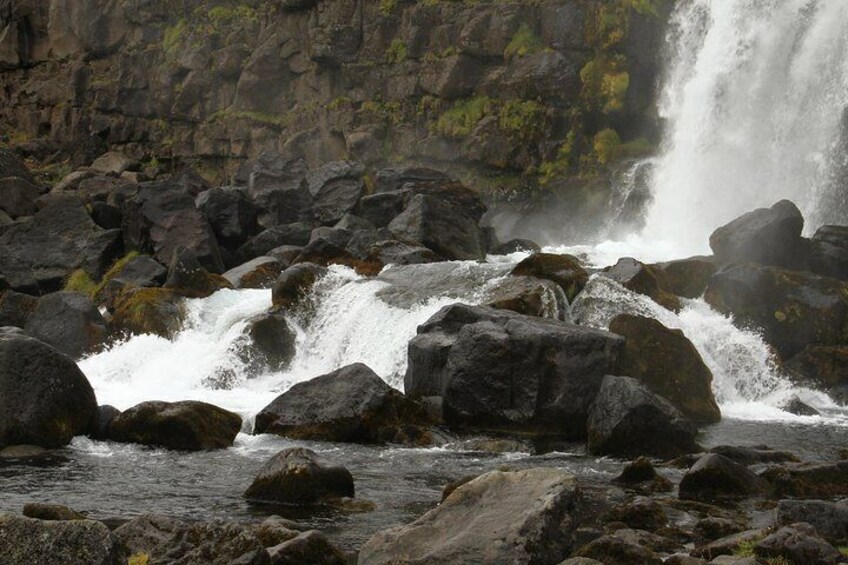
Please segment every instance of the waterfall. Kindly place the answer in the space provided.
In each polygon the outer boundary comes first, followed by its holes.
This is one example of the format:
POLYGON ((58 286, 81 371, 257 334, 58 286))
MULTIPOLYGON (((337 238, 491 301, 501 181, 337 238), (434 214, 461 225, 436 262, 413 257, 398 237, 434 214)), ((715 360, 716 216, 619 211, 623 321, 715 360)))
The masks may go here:
POLYGON ((845 132, 848 101, 848 1, 839 0, 681 0, 675 8, 667 41, 668 59, 658 112, 665 122, 665 136, 652 181, 653 200, 647 215, 643 239, 673 241, 690 253, 705 252, 710 231, 741 214, 786 198, 795 201, 806 216, 808 233, 824 223, 845 223, 848 215, 844 185, 848 182, 848 137, 845 132))

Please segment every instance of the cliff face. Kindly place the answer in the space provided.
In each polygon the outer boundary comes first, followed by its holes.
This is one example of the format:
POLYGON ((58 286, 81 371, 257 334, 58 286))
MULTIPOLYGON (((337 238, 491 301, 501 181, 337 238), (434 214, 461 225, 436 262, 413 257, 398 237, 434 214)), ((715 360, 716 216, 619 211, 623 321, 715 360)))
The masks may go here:
POLYGON ((591 200, 584 191, 603 192, 605 173, 616 161, 649 150, 657 132, 651 117, 665 10, 660 0, 536 0, 531 2, 435 0, 284 0, 276 2, 206 0, 0 0, 0 122, 7 141, 40 159, 68 160, 71 167, 87 164, 108 146, 164 169, 189 163, 206 176, 226 180, 242 161, 270 148, 312 164, 349 158, 373 166, 396 162, 420 163, 448 170, 484 193, 498 198, 544 191, 580 193, 583 203, 591 200))

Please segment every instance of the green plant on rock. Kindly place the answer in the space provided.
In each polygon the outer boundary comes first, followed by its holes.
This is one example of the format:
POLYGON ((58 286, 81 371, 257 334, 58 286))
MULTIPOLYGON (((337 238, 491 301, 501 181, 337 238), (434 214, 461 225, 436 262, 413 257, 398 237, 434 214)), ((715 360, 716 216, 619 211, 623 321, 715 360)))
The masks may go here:
POLYGON ((593 149, 598 161, 602 165, 607 165, 617 156, 618 150, 621 145, 621 140, 619 135, 613 128, 607 128, 597 133, 594 138, 593 143, 593 149))
POLYGON ((83 269, 77 269, 70 274, 66 280, 62 290, 81 293, 93 299, 97 289, 97 283, 95 283, 89 274, 83 269))
POLYGON ((523 140, 531 139, 540 133, 546 112, 545 107, 541 104, 532 100, 509 100, 501 105, 498 114, 498 125, 502 131, 516 134, 523 140))
POLYGON ((539 177, 538 181, 541 186, 546 186, 555 178, 566 174, 571 167, 575 151, 575 147, 577 135, 575 129, 571 129, 568 134, 565 141, 560 147, 557 152, 556 158, 552 161, 546 161, 539 166, 539 177))
POLYGON ((408 55, 407 47, 404 41, 398 38, 395 38, 390 45, 386 53, 386 62, 390 64, 399 64, 403 62, 407 59, 408 55))
POLYGON ((184 19, 180 19, 175 25, 167 28, 164 33, 163 42, 163 51, 168 58, 174 58, 185 40, 188 33, 188 27, 187 23, 184 19))
POLYGON ((487 114, 491 113, 494 102, 486 96, 479 96, 468 100, 458 102, 450 109, 441 115, 435 125, 435 130, 443 136, 451 138, 459 138, 468 136, 474 128, 487 114))
POLYGON ((524 22, 513 36, 510 42, 504 50, 504 58, 509 59, 515 57, 520 57, 541 51, 544 47, 543 42, 528 25, 524 22))
POLYGON ((397 6, 398 0, 380 0, 379 6, 380 12, 384 15, 390 15, 394 11, 397 6))
POLYGON ((626 58, 621 55, 610 56, 604 55, 598 55, 584 65, 580 72, 580 78, 583 86, 581 95, 587 108, 591 110, 599 109, 606 113, 624 110, 625 99, 630 83, 630 78, 627 68, 626 58))

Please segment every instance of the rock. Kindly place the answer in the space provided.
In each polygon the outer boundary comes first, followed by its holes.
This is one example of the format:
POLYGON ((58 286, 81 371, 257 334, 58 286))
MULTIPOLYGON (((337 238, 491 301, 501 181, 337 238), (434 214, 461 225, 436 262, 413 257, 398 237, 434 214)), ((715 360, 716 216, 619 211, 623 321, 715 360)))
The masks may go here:
POLYGON ((845 544, 848 540, 848 506, 844 503, 837 503, 820 500, 796 500, 786 499, 778 502, 776 524, 785 526, 800 522, 804 522, 813 526, 818 534, 828 541, 834 544, 845 544))
POLYGON ((140 444, 179 450, 193 451, 225 448, 230 447, 241 428, 242 421, 240 416, 207 403, 192 401, 170 402, 149 401, 137 405, 125 411, 113 420, 109 428, 109 438, 114 441, 140 444))
POLYGON ((241 347, 239 354, 252 370, 253 375, 268 371, 277 372, 285 370, 295 356, 297 334, 290 326, 282 312, 270 312, 256 316, 248 321, 245 330, 246 341, 241 347))
POLYGON ((821 415, 819 411, 800 400, 799 396, 793 396, 779 406, 779 409, 800 416, 817 416, 821 415))
POLYGON ((415 437, 424 432, 417 431, 415 427, 428 423, 424 409, 419 407, 387 384, 369 368, 360 362, 295 385, 264 408, 256 415, 254 433, 273 433, 299 439, 367 443, 402 442, 407 437, 413 444, 427 439, 415 437))
POLYGON ((668 400, 686 416, 696 423, 713 423, 720 420, 721 414, 712 392, 713 375, 694 346, 681 331, 667 328, 655 319, 627 314, 621 314, 613 319, 609 326, 610 331, 624 337, 626 342, 619 366, 620 373, 637 379, 650 390, 668 400))
POLYGON ((594 559, 579 557, 574 557, 563 561, 558 565, 604 565, 603 563, 594 559))
POLYGON ((712 565, 761 565, 761 563, 756 557, 743 557, 732 555, 722 555, 709 562, 712 565))
POLYGON ((128 249, 152 255, 161 263, 169 264, 179 247, 193 252, 202 266, 213 274, 225 271, 218 243, 212 228, 203 213, 195 207, 194 197, 185 189, 172 181, 142 183, 135 195, 125 201, 122 206, 124 242, 128 249))
POLYGON ((245 497, 251 502, 292 504, 303 505, 320 504, 329 500, 354 496, 354 481, 349 471, 342 466, 330 462, 309 449, 303 448, 289 448, 278 453, 263 466, 245 493, 245 497))
POLYGON ((169 289, 153 288, 135 288, 129 287, 119 293, 114 302, 114 312, 109 326, 114 332, 134 335, 147 334, 157 335, 169 339, 175 335, 181 328, 185 313, 184 306, 181 298, 169 289))
POLYGON ((848 346, 825 346, 811 345, 806 347, 784 364, 784 368, 787 374, 795 381, 805 386, 816 389, 823 390, 833 395, 837 395, 848 387, 848 346))
POLYGON ((110 268, 110 276, 105 277, 101 284, 101 290, 96 296, 103 301, 110 310, 114 310, 118 296, 124 291, 135 288, 152 288, 159 287, 165 282, 168 272, 166 268, 150 257, 144 256, 134 256, 128 260, 114 274, 110 268))
POLYGON ((284 269, 284 264, 274 257, 264 256, 260 256, 228 271, 222 275, 235 289, 248 288, 266 288, 271 287, 280 274, 284 269))
POLYGON ((369 257, 384 265, 405 265, 431 263, 439 261, 439 257, 431 250, 425 247, 415 244, 403 242, 393 239, 391 240, 378 241, 369 248, 369 257))
POLYGON ((517 276, 529 276, 549 280, 559 285, 565 293, 568 300, 572 301, 588 282, 588 274, 582 267, 577 259, 570 255, 561 255, 541 253, 535 253, 517 264, 510 274, 517 276))
POLYGON ((169 265, 168 274, 164 287, 171 290, 178 295, 193 298, 205 298, 224 288, 231 288, 229 281, 222 276, 208 272, 200 263, 194 252, 187 248, 177 248, 169 265))
POLYGON ((782 558, 794 564, 802 565, 828 565, 840 563, 844 563, 846 559, 839 551, 818 535, 815 528, 809 524, 801 522, 781 528, 756 544, 753 551, 758 557, 766 559, 775 559, 782 558))
POLYGON ((513 239, 505 243, 500 244, 489 250, 493 255, 506 255, 518 252, 528 252, 536 254, 541 253, 541 247, 533 241, 525 239, 513 239))
POLYGON ((624 467, 621 474, 613 482, 625 485, 642 485, 647 486, 649 490, 660 492, 666 492, 672 490, 672 485, 670 481, 658 473, 649 459, 643 456, 642 455, 624 467))
POLYGON ((338 222, 344 215, 354 211, 365 191, 365 186, 362 176, 365 169, 363 165, 347 161, 325 163, 319 168, 308 173, 306 179, 309 190, 313 197, 313 212, 317 220, 324 224, 330 224, 338 222))
POLYGON ((4 212, 12 219, 17 219, 26 216, 34 215, 38 211, 37 200, 41 195, 41 189, 32 181, 15 176, 11 177, 0 178, 0 209, 4 212))
POLYGON ((260 226, 267 229, 279 225, 310 219, 312 215, 312 197, 306 182, 306 164, 301 160, 287 160, 271 153, 263 153, 255 163, 249 165, 252 169, 249 173, 248 188, 249 194, 260 211, 258 221, 260 226))
POLYGON ((509 277, 504 279, 489 290, 488 301, 485 305, 497 309, 509 310, 525 315, 565 320, 569 319, 568 303, 565 295, 561 288, 551 281, 522 276, 520 277, 509 277))
POLYGON ((645 454, 663 457, 671 457, 699 450, 695 440, 696 428, 673 406, 665 400, 653 394, 633 378, 606 376, 603 381, 588 416, 588 448, 590 453, 623 456, 634 456, 645 454))
POLYGON ((443 172, 433 169, 421 167, 390 167, 378 171, 375 176, 375 193, 379 194, 399 190, 408 184, 425 185, 429 183, 436 184, 440 184, 446 181, 450 181, 450 177, 443 172))
POLYGON ((440 505, 408 525, 377 533, 362 547, 359 557, 359 565, 374 565, 404 562, 461 563, 480 561, 495 563, 557 563, 568 556, 573 544, 572 533, 578 524, 579 489, 575 477, 561 470, 549 468, 536 468, 513 472, 491 471, 458 488, 440 505))
POLYGON ((815 498, 843 496, 848 496, 848 459, 832 463, 813 463, 789 464, 782 466, 774 466, 769 468, 760 475, 771 484, 772 494, 777 497, 815 498))
POLYGON ((726 499, 742 498, 764 494, 768 489, 768 483, 744 466, 716 453, 703 455, 685 474, 679 486, 679 495, 680 499, 696 500, 708 502, 726 499))
POLYGON ((273 250, 285 245, 302 247, 308 244, 313 230, 316 226, 313 222, 299 222, 290 224, 282 225, 267 229, 249 240, 236 251, 234 259, 238 262, 246 262, 257 257, 269 254, 273 250))
POLYGON ((708 559, 714 559, 723 555, 730 555, 738 552, 741 547, 750 547, 760 540, 764 538, 766 534, 764 530, 747 530, 742 532, 724 537, 694 549, 691 553, 692 556, 708 559))
POLYGON ((27 321, 37 306, 39 299, 33 296, 16 292, 11 290, 6 290, 0 294, 0 327, 13 326, 21 328, 25 327, 27 321))
POLYGON ((22 512, 25 517, 47 521, 57 521, 86 520, 85 516, 65 506, 54 504, 32 503, 25 504, 22 512))
POLYGON ((681 309, 680 299, 669 291, 660 271, 654 269, 648 265, 631 258, 622 258, 615 265, 604 270, 603 274, 629 290, 649 297, 655 302, 668 309, 677 312, 681 309))
POLYGON ((166 548, 169 541, 180 531, 189 528, 189 523, 168 516, 153 514, 143 514, 131 519, 114 530, 114 535, 128 551, 132 555, 142 554, 155 555, 158 547, 166 548))
POLYGON ((0 459, 18 462, 38 462, 53 458, 53 452, 38 446, 28 445, 17 445, 7 447, 0 449, 0 459))
POLYGON ((19 444, 32 444, 44 447, 60 447, 69 443, 74 436, 84 434, 89 430, 97 411, 97 404, 94 393, 87 379, 71 359, 43 342, 19 332, 0 332, 0 447, 19 444))
POLYGON ((717 453, 731 460, 746 466, 764 463, 799 462, 798 457, 791 453, 783 451, 777 451, 765 446, 737 446, 721 445, 713 447, 708 451, 711 453, 717 453))
POLYGON ((612 508, 607 515, 608 521, 614 521, 626 524, 629 528, 650 531, 655 531, 667 525, 669 520, 663 508, 655 501, 648 498, 642 498, 640 497, 631 502, 620 504, 612 508))
POLYGON ((366 219, 355 215, 351 213, 347 213, 332 227, 346 230, 352 233, 358 231, 367 231, 376 229, 375 225, 366 219))
POLYGON ((310 263, 322 266, 328 266, 334 264, 346 265, 355 269, 358 273, 369 276, 378 274, 384 265, 360 259, 356 257, 345 247, 350 237, 349 231, 335 228, 320 228, 314 231, 325 230, 331 233, 320 234, 306 245, 296 259, 294 263, 310 263))
POLYGON ((103 523, 89 520, 57 521, 45 521, 5 514, 0 516, 0 553, 3 557, 3 565, 28 565, 44 563, 53 563, 111 565, 123 565, 127 558, 120 544, 103 523))
POLYGON ((810 243, 810 270, 816 274, 841 280, 848 280, 848 226, 823 226, 816 231, 810 243))
POLYGON ((307 563, 317 565, 346 565, 348 562, 344 555, 322 533, 315 530, 299 533, 297 537, 268 549, 272 565, 298 565, 307 563))
POLYGON ((25 327, 27 333, 54 347, 63 353, 73 358, 79 358, 85 353, 90 352, 102 343, 107 333, 106 323, 101 314, 88 297, 80 293, 72 292, 58 292, 41 297, 32 313, 28 318, 25 327))
POLYGON ((744 526, 738 522, 727 518, 713 517, 706 517, 697 522, 694 529, 696 534, 702 539, 712 541, 736 534, 744 531, 744 526))
POLYGON ((277 279, 272 289, 272 302, 274 307, 289 309, 295 306, 303 297, 307 295, 318 279, 326 274, 326 268, 310 263, 299 263, 284 270, 277 279))
POLYGON ((117 230, 104 230, 93 222, 78 199, 71 197, 53 202, 37 212, 31 221, 17 222, 5 230, 0 237, 0 269, 12 289, 29 294, 43 294, 60 290, 68 276, 76 269, 83 268, 93 279, 98 279, 121 252, 121 233, 117 230))
POLYGON ((579 549, 576 554, 581 557, 595 559, 606 564, 624 564, 637 563, 647 565, 659 565, 663 563, 653 550, 637 540, 615 533, 600 537, 579 549))
POLYGON ((452 426, 485 431, 549 435, 575 439, 585 438, 589 408, 597 393, 602 379, 616 364, 624 340, 612 334, 549 319, 537 318, 489 308, 456 304, 445 307, 418 328, 418 335, 409 343, 405 390, 410 397, 441 396, 445 421, 452 426))
POLYGON ((804 219, 797 207, 789 200, 782 200, 770 208, 761 208, 743 215, 728 224, 717 229, 710 237, 710 245, 719 263, 757 263, 763 265, 793 268, 800 267, 804 261, 800 258, 804 253, 804 245, 801 235, 804 223, 804 219))
POLYGON ((112 151, 106 153, 95 159, 89 168, 96 172, 103 173, 110 173, 118 176, 125 171, 137 166, 137 163, 124 154, 116 151, 112 151))
POLYGON ((251 529, 256 535, 265 547, 269 548, 290 540, 298 536, 303 528, 297 524, 289 520, 276 516, 271 516, 260 523, 251 525, 251 529))
POLYGON ((103 440, 107 440, 109 436, 109 428, 111 424, 121 413, 121 411, 110 405, 102 405, 98 407, 95 424, 90 435, 94 439, 103 440))
POLYGON ((103 202, 92 202, 90 205, 90 215, 93 221, 99 226, 104 229, 120 229, 122 224, 122 216, 119 208, 110 205, 103 202))
POLYGON ((705 291, 710 278, 717 270, 712 257, 693 257, 691 258, 672 261, 650 265, 653 270, 660 275, 663 282, 668 291, 680 297, 692 299, 699 298, 705 291))
POLYGON ((406 207, 410 199, 410 195, 409 191, 392 191, 394 192, 381 193, 365 196, 360 201, 357 214, 367 221, 371 223, 377 228, 388 227, 392 220, 402 213, 406 207))
POLYGON ((481 260, 485 258, 485 246, 482 232, 475 220, 433 196, 420 194, 412 198, 403 212, 392 220, 388 227, 397 237, 417 242, 446 258, 452 260, 481 260))
POLYGON ((244 189, 236 187, 220 187, 207 190, 198 195, 195 201, 196 207, 204 213, 219 243, 227 249, 234 251, 242 245, 259 231, 257 220, 259 212, 244 189))
POLYGON ((789 359, 809 345, 841 345, 848 334, 848 304, 844 298, 848 293, 848 284, 836 280, 799 272, 748 264, 732 266, 720 271, 712 277, 704 298, 714 308, 725 315, 733 315, 736 323, 745 326, 752 326, 762 331, 764 339, 775 347, 784 359, 789 359))

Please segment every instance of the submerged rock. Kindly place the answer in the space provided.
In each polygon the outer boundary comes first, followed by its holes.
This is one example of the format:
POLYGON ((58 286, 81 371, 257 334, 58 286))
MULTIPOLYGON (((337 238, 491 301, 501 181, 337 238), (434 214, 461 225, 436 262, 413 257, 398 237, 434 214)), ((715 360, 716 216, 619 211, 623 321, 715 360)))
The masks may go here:
POLYGON ((123 548, 116 538, 103 523, 89 520, 55 521, 47 521, 5 514, 0 516, 0 554, 4 565, 63 564, 125 565, 127 557, 123 548))
POLYGON ((137 334, 151 334, 170 339, 181 329, 185 314, 185 310, 182 298, 169 289, 155 288, 135 288, 131 287, 121 291, 115 299, 113 316, 110 322, 110 328, 116 333, 137 334))
POLYGON ((309 292, 318 279, 327 273, 326 268, 310 263, 300 263, 289 267, 280 274, 272 288, 272 302, 275 308, 292 308, 309 292))
POLYGON ((569 555, 573 542, 572 532, 578 526, 579 489, 575 477, 561 470, 549 468, 538 468, 512 472, 491 471, 459 487, 437 507, 408 525, 377 533, 363 546, 359 556, 359 565, 375 565, 405 562, 422 562, 441 564, 476 562, 507 563, 557 563, 569 555))
POLYGON ((245 493, 247 499, 254 502, 305 505, 319 504, 333 500, 354 496, 355 491, 353 477, 347 469, 340 465, 328 461, 311 450, 304 448, 289 448, 278 453, 263 466, 245 493))
POLYGON ((127 443, 139 443, 145 445, 191 451, 226 448, 232 446, 235 438, 241 428, 242 420, 240 416, 207 403, 192 401, 173 402, 149 401, 135 406, 125 411, 115 418, 109 426, 109 440, 127 443))
POLYGON ((518 277, 507 277, 490 290, 487 305, 497 309, 509 310, 526 315, 564 320, 569 319, 568 304, 565 295, 559 286, 550 281, 531 277, 522 276, 518 277))
POLYGON ((613 280, 629 290, 649 297, 655 302, 668 309, 677 312, 682 308, 679 298, 667 290, 661 273, 655 270, 650 266, 631 258, 622 258, 615 265, 604 270, 603 275, 613 280))

